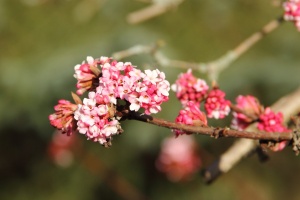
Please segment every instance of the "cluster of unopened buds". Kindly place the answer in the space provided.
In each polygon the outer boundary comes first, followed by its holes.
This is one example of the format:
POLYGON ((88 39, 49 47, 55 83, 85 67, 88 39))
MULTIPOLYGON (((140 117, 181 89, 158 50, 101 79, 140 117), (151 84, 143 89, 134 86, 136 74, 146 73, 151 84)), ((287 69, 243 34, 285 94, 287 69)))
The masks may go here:
MULTIPOLYGON (((229 100, 225 99, 225 93, 215 85, 210 90, 205 80, 199 79, 193 76, 192 71, 188 70, 186 73, 180 74, 177 81, 171 86, 172 90, 176 92, 176 96, 180 101, 183 107, 175 121, 178 123, 195 126, 207 126, 207 120, 206 116, 209 118, 222 119, 228 115, 232 109, 233 118, 231 124, 231 128, 242 131, 246 129, 252 123, 256 122, 258 130, 269 132, 287 132, 291 131, 283 125, 283 117, 282 113, 275 113, 268 107, 264 108, 255 97, 249 95, 245 96, 239 95, 236 99, 236 105, 232 104, 229 100), (206 113, 202 112, 200 109, 202 101, 203 102, 206 113)), ((286 146, 287 142, 284 141, 271 150, 277 151, 281 150, 286 146)), ((175 129, 177 130, 173 130, 177 136, 184 134, 189 134, 184 131, 175 129)))
POLYGON ((285 12, 284 13, 284 18, 286 21, 290 21, 294 22, 294 23, 297 28, 299 32, 300 30, 300 0, 288 0, 283 3, 283 7, 285 12))
MULTIPOLYGON (((227 116, 230 112, 230 108, 231 102, 225 98, 225 92, 219 89, 215 84, 211 90, 205 80, 196 78, 190 69, 185 73, 180 74, 177 80, 171 87, 174 92, 176 92, 176 96, 182 104, 183 108, 179 113, 175 121, 179 123, 190 125, 198 125, 207 126, 207 120, 206 116, 209 118, 221 119, 227 116), (200 111, 201 104, 203 101, 206 114, 200 111)), ((186 132, 179 130, 174 130, 176 135, 184 134, 186 132)))
POLYGON ((72 94, 75 104, 65 100, 59 100, 58 104, 54 108, 56 112, 49 116, 50 123, 56 128, 69 135, 76 131, 85 135, 88 139, 106 146, 110 146, 111 142, 112 136, 120 134, 122 130, 120 123, 122 116, 122 111, 137 111, 144 108, 144 114, 154 114, 161 110, 161 104, 168 100, 170 86, 169 82, 165 79, 165 74, 156 69, 152 71, 148 70, 142 71, 138 69, 129 62, 118 62, 106 57, 102 57, 98 59, 94 59, 91 57, 87 57, 87 61, 75 66, 75 72, 74 76, 77 80, 77 94, 81 95, 88 90, 88 96, 82 100, 75 94, 72 94))
POLYGON ((156 161, 156 166, 158 170, 166 174, 169 180, 174 181, 172 182, 186 181, 192 178, 194 174, 198 172, 202 164, 198 150, 196 141, 191 136, 183 135, 178 138, 172 137, 168 137, 163 140, 161 147, 161 151, 156 161))

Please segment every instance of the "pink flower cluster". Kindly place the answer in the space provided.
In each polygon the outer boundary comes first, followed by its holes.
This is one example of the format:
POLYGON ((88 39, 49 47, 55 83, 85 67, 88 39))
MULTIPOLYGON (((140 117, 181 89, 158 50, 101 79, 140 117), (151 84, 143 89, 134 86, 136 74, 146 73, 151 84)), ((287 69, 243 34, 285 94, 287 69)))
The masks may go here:
POLYGON ((230 110, 230 101, 225 99, 225 93, 216 87, 213 87, 210 91, 208 85, 204 80, 195 78, 192 74, 192 70, 188 70, 187 73, 180 74, 176 82, 172 86, 172 90, 176 92, 176 95, 184 107, 185 107, 187 103, 191 101, 200 108, 200 102, 205 102, 204 107, 207 113, 207 117, 219 119, 223 118, 229 114, 230 110))
POLYGON ((180 74, 177 80, 176 80, 175 84, 172 85, 172 89, 175 93, 176 91, 176 96, 180 101, 184 106, 187 102, 192 101, 200 105, 200 102, 204 99, 209 88, 207 84, 204 80, 195 78, 192 73, 192 70, 188 69, 187 73, 180 74))
MULTIPOLYGON (((188 125, 194 125, 194 126, 198 125, 202 126, 205 125, 206 127, 207 123, 206 115, 200 111, 199 107, 193 102, 192 101, 188 101, 184 109, 180 110, 179 115, 176 117, 175 122, 188 125)), ((176 130, 176 129, 172 131, 175 132, 176 136, 184 134, 186 134, 186 133, 180 130, 176 130)))
POLYGON ((160 154, 156 162, 156 166, 161 172, 165 173, 170 180, 174 182, 190 180, 193 176, 199 169, 201 165, 201 161, 199 156, 196 150, 196 144, 192 137, 184 135, 176 138, 172 137, 171 138, 167 138, 163 141, 160 154))
POLYGON ((289 0, 283 3, 283 7, 285 11, 284 15, 284 19, 287 21, 291 21, 294 22, 294 23, 297 28, 299 32, 300 30, 300 0, 289 0))
POLYGON ((121 62, 113 61, 107 57, 102 57, 98 60, 91 57, 87 57, 87 61, 74 67, 75 71, 74 77, 77 79, 77 94, 82 95, 85 91, 89 91, 88 98, 84 98, 83 103, 74 93, 73 95, 76 105, 62 99, 55 108, 56 112, 49 116, 50 123, 57 128, 69 133, 77 129, 81 134, 85 134, 87 138, 93 141, 98 142, 106 146, 110 146, 111 137, 122 132, 119 121, 121 117, 117 117, 117 109, 121 104, 128 106, 129 111, 137 111, 143 108, 146 114, 158 113, 161 109, 161 104, 168 100, 170 86, 169 82, 165 79, 165 74, 156 69, 152 71, 148 70, 142 71, 137 69, 129 62, 121 62), (121 103, 122 99, 125 103, 121 103), (74 123, 76 119, 77 124, 74 123))
POLYGON ((63 134, 62 134, 58 131, 56 131, 53 135, 52 139, 49 144, 47 149, 48 155, 53 162, 57 165, 61 167, 68 167, 72 164, 74 160, 74 156, 73 149, 74 147, 78 148, 79 143, 78 142, 77 137, 68 137, 67 135, 63 134))

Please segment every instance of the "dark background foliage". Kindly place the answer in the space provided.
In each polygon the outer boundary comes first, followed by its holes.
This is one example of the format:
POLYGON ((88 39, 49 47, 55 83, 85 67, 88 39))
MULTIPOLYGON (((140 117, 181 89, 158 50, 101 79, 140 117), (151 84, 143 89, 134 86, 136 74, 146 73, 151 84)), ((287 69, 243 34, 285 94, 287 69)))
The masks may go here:
MULTIPOLYGON (((116 190, 119 186, 113 181, 115 177, 119 177, 150 199, 284 199, 299 199, 298 185, 300 163, 289 148, 279 153, 271 153, 271 160, 263 164, 254 156, 244 161, 214 183, 208 186, 203 183, 200 173, 190 181, 182 183, 171 183, 164 175, 155 169, 155 162, 162 139, 172 134, 169 130, 133 121, 127 121, 122 124, 125 133, 115 138, 111 149, 105 149, 101 145, 87 141, 81 134, 77 138, 81 145, 75 146, 76 155, 72 164, 66 168, 57 167, 49 157, 48 149, 54 130, 49 124, 48 117, 59 98, 71 99, 70 91, 75 91, 75 80, 73 76, 73 67, 84 60, 88 55, 96 57, 109 56, 114 52, 122 50, 138 44, 149 44, 161 39, 165 41, 167 45, 161 50, 170 58, 196 62, 206 62, 217 58, 237 45, 255 31, 259 30, 263 25, 282 14, 282 9, 273 5, 275 1, 231 0, 220 1, 214 0, 205 1, 187 0, 176 9, 158 17, 137 25, 131 25, 126 22, 127 14, 147 5, 133 0, 1 0, 0 5, 0 92, 0 199, 124 199, 116 190)), ((229 99, 234 100, 238 94, 251 94, 257 96, 265 106, 270 105, 282 96, 299 87, 299 69, 300 35, 291 23, 285 23, 257 44, 228 68, 220 77, 219 84, 226 93, 229 99)), ((224 139, 216 140, 203 136, 196 136, 204 168, 233 143, 234 139, 224 139)), ((163 105, 163 111, 156 116, 173 121, 181 106, 171 93, 171 100, 163 105)), ((155 61, 148 55, 141 55, 125 59, 142 68, 155 67, 155 61)), ((173 83, 182 70, 174 68, 160 69, 165 71, 168 80, 173 83)), ((229 119, 224 122, 211 121, 211 124, 228 125, 229 119)), ((120 189, 129 195, 130 190, 121 184, 120 189)))

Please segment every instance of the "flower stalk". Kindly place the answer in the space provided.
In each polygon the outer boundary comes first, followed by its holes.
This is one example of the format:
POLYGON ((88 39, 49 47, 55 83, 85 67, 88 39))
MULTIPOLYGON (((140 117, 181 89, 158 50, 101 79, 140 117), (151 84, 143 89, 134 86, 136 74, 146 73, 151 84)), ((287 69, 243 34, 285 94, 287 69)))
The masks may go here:
POLYGON ((231 129, 227 127, 223 128, 218 127, 194 126, 182 124, 177 123, 154 117, 140 113, 134 112, 128 112, 128 119, 135 120, 163 127, 170 129, 175 129, 183 131, 192 134, 206 135, 211 137, 218 138, 224 137, 239 138, 245 138, 259 140, 270 140, 278 142, 285 140, 289 141, 292 140, 293 136, 292 132, 280 132, 282 133, 276 132, 254 131, 240 131, 231 129))

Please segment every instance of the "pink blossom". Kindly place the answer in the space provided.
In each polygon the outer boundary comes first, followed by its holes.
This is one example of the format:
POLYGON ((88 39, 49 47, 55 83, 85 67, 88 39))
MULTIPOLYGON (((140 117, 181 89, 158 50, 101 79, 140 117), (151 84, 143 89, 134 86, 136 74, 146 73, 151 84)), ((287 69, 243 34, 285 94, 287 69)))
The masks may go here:
POLYGON ((188 101, 193 101, 198 104, 204 99, 209 88, 207 84, 204 80, 195 78, 192 74, 192 70, 189 69, 186 73, 180 75, 176 81, 172 86, 172 91, 176 92, 176 96, 180 101, 184 106, 188 101))
POLYGON ((201 161, 199 156, 196 150, 197 147, 195 142, 191 136, 182 135, 182 136, 176 138, 172 137, 171 138, 167 138, 163 141, 160 154, 156 162, 156 166, 158 170, 166 174, 169 179, 174 182, 190 180, 193 176, 199 169, 201 165, 201 161))
POLYGON ((53 114, 49 115, 50 124, 59 130, 63 131, 61 132, 63 133, 67 133, 67 135, 71 135, 76 129, 76 126, 74 122, 74 113, 77 108, 77 104, 73 104, 69 101, 61 99, 61 100, 58 101, 58 105, 55 106, 54 109, 56 112, 53 114))
POLYGON ((236 99, 237 104, 236 105, 237 108, 241 109, 242 112, 233 112, 233 118, 232 122, 231 127, 238 130, 244 130, 249 124, 253 122, 254 119, 253 119, 249 117, 242 113, 246 113, 250 115, 255 116, 258 118, 261 113, 263 112, 263 108, 260 104, 258 100, 254 97, 250 95, 245 96, 239 95, 236 99))
POLYGON ((228 115, 230 111, 230 106, 231 102, 230 101, 225 99, 225 95, 226 95, 224 92, 217 88, 214 88, 209 92, 204 106, 206 110, 207 114, 208 117, 211 118, 221 119, 228 115))
MULTIPOLYGON (((180 110, 179 115, 176 117, 175 122, 188 125, 195 125, 193 126, 201 125, 199 126, 207 125, 207 120, 205 114, 201 112, 198 106, 194 102, 190 101, 188 101, 184 109, 180 110)), ((175 131, 176 136, 184 134, 186 134, 186 133, 180 130, 173 130, 174 133, 175 131)))
POLYGON ((294 22, 294 23, 297 28, 299 32, 300 30, 300 1, 298 0, 289 0, 283 3, 283 7, 285 12, 284 14, 284 18, 286 21, 290 21, 294 22))
POLYGON ((75 135, 71 137, 69 137, 64 134, 62 134, 58 131, 56 131, 53 135, 52 139, 49 144, 48 147, 48 154, 52 161, 57 165, 61 167, 68 167, 73 163, 74 157, 73 148, 75 145, 77 149, 78 147, 78 142, 76 137, 74 137, 75 135))

